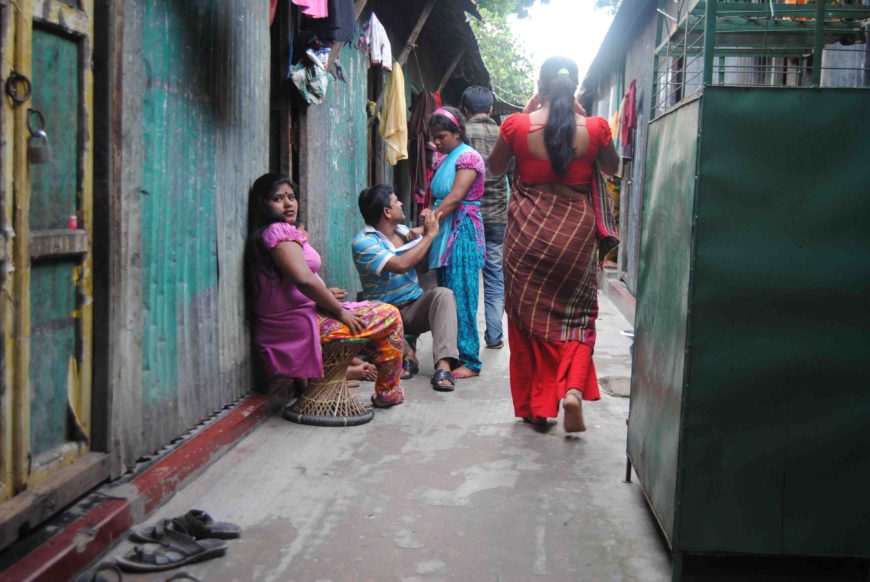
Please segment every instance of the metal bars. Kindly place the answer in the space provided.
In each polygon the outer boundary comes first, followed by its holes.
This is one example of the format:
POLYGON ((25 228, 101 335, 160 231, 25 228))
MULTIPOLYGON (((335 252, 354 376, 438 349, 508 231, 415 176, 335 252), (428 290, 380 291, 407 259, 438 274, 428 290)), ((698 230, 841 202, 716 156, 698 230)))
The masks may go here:
POLYGON ((683 11, 683 2, 677 7, 666 4, 659 11, 659 37, 654 59, 655 67, 652 110, 653 119, 711 85, 763 87, 870 87, 870 50, 867 43, 870 35, 870 5, 860 0, 809 0, 805 3, 771 2, 767 0, 701 0, 683 11))

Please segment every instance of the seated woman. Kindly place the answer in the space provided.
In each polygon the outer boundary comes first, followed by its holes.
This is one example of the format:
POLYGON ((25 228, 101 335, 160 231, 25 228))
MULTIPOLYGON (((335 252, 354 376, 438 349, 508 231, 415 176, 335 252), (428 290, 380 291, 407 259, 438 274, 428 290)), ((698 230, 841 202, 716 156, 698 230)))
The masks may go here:
POLYGON ((398 308, 379 302, 341 303, 345 293, 342 289, 328 289, 317 273, 321 265, 320 256, 309 243, 306 234, 296 227, 299 189, 288 177, 269 173, 257 179, 250 189, 248 208, 248 234, 245 251, 245 278, 246 306, 255 346, 270 378, 278 375, 296 378, 320 378, 323 374, 321 344, 337 339, 362 338, 371 340, 370 350, 377 375, 372 402, 377 408, 402 404, 404 397, 399 383, 402 361, 403 327, 398 308))

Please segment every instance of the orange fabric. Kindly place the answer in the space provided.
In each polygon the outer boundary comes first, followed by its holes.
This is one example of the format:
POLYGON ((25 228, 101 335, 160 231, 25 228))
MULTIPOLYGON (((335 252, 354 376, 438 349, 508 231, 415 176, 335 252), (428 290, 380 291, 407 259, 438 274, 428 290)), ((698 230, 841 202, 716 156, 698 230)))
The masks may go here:
POLYGON ((528 184, 554 183, 559 184, 585 184, 590 182, 593 174, 593 164, 600 150, 613 140, 609 124, 603 117, 585 117, 586 129, 589 133, 589 148, 583 157, 572 161, 569 165, 565 174, 561 176, 556 175, 549 160, 532 156, 528 146, 528 132, 533 131, 543 131, 543 126, 532 127, 529 115, 517 113, 507 117, 501 127, 501 137, 511 148, 514 154, 521 179, 528 184))
POLYGON ((551 342, 532 337, 521 332, 508 317, 508 334, 510 350, 510 382, 516 417, 535 417, 557 418, 559 403, 569 389, 574 388, 582 392, 584 400, 600 400, 600 394, 592 354, 592 347, 577 341, 551 342))

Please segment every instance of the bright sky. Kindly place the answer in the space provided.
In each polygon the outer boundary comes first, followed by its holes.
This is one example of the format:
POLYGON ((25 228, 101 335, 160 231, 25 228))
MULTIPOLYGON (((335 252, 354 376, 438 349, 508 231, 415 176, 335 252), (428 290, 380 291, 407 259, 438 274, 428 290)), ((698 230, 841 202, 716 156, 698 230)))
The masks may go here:
POLYGON ((563 56, 571 58, 577 62, 579 69, 579 77, 582 81, 610 25, 612 17, 607 11, 594 9, 595 0, 551 0, 545 4, 537 3, 530 11, 530 16, 525 19, 513 19, 511 25, 514 32, 523 42, 533 60, 536 76, 542 62, 551 56, 563 56))

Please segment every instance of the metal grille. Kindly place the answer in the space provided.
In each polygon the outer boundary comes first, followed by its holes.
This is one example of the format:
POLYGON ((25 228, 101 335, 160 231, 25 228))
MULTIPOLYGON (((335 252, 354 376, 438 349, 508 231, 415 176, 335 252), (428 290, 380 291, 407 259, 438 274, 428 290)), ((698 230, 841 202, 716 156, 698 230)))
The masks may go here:
POLYGON ((653 117, 657 117, 678 103, 699 93, 705 85, 719 85, 761 87, 870 87, 870 51, 867 40, 870 29, 870 0, 788 0, 784 2, 753 0, 736 1, 704 0, 667 0, 659 12, 658 44, 655 54, 653 117))

